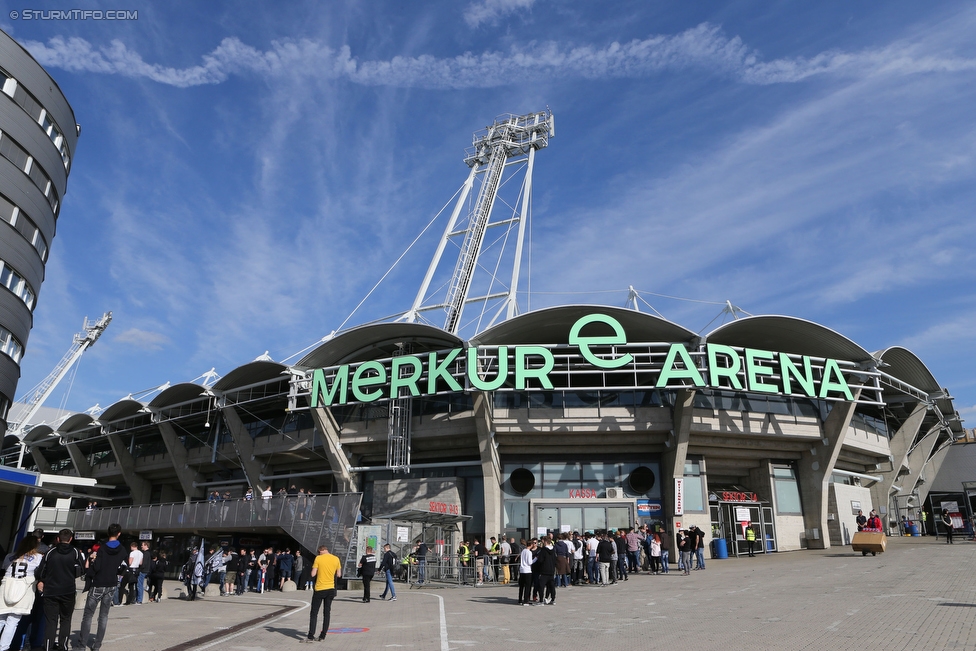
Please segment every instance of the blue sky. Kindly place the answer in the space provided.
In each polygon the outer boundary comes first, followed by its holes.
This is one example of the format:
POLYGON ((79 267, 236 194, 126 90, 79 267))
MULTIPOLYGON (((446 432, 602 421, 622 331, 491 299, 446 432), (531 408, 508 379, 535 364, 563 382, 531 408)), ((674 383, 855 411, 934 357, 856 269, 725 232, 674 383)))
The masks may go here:
MULTIPOLYGON (((335 330, 468 174, 461 159, 472 134, 499 115, 553 108, 558 134, 536 160, 531 269, 532 307, 575 301, 623 305, 631 284, 664 316, 694 330, 705 329, 727 299, 753 314, 787 314, 829 325, 872 351, 902 344, 917 353, 951 392, 970 427, 976 417, 976 311, 973 207, 976 203, 976 8, 967 3, 869 2, 581 3, 541 0, 447 0, 423 3, 168 3, 92 4, 90 8, 138 10, 138 21, 12 20, 9 11, 35 8, 6 3, 0 24, 44 63, 64 91, 83 127, 23 366, 21 394, 45 376, 67 348, 83 317, 114 310, 115 322, 83 360, 65 404, 78 411, 162 384, 191 380, 214 367, 222 374, 266 352, 280 361, 335 330)), ((443 226, 436 225, 349 321, 359 323, 408 309, 443 226)), ((47 405, 66 400, 60 390, 47 405)))

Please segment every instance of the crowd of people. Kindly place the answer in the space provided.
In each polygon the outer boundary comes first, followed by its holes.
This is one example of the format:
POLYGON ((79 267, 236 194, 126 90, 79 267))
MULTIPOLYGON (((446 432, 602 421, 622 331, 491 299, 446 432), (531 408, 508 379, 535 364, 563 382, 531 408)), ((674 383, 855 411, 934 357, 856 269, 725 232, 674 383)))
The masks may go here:
POLYGON ((118 539, 122 529, 117 523, 108 528, 108 541, 95 546, 87 556, 72 544, 74 533, 69 529, 62 528, 52 546, 43 542, 44 532, 39 529, 26 536, 3 562, 4 575, 0 605, 0 650, 40 648, 56 651, 66 651, 77 595, 76 581, 84 576, 87 594, 77 646, 99 650, 106 630, 109 610, 117 597, 121 577, 129 576, 131 555, 127 555, 118 539), (97 629, 93 638, 91 628, 96 609, 98 612, 97 629))
POLYGON ((263 551, 247 548, 233 549, 229 547, 210 547, 202 555, 199 548, 193 548, 189 559, 181 568, 179 579, 186 586, 188 598, 194 601, 198 595, 205 595, 210 584, 217 584, 219 596, 237 596, 250 592, 262 593, 273 590, 282 590, 286 581, 294 580, 300 590, 312 587, 310 572, 311 568, 306 566, 305 560, 300 549, 266 547, 263 551))
MULTIPOLYGON (((108 538, 92 546, 87 555, 73 545, 73 531, 62 529, 51 547, 43 542, 44 532, 40 529, 25 537, 3 561, 3 582, 0 588, 0 651, 41 648, 57 651, 66 650, 77 593, 76 581, 84 578, 85 605, 81 623, 80 646, 98 651, 105 633, 110 608, 161 602, 163 583, 171 564, 166 551, 153 549, 147 540, 123 545, 119 540, 121 526, 114 524, 107 529, 108 538), (96 633, 90 631, 97 612, 96 633)), ((187 599, 194 600, 216 584, 221 596, 241 595, 249 591, 261 593, 271 590, 282 590, 286 581, 296 580, 299 589, 315 589, 315 576, 311 564, 306 564, 300 549, 232 549, 211 546, 204 555, 195 547, 188 561, 180 567, 179 578, 185 584, 187 599)))
POLYGON ((241 497, 233 497, 229 490, 222 491, 214 490, 208 494, 207 500, 213 513, 213 519, 223 521, 227 519, 231 501, 241 501, 251 503, 252 512, 252 519, 266 519, 272 507, 272 498, 281 498, 287 509, 291 519, 306 520, 312 518, 315 501, 315 497, 313 493, 293 484, 287 489, 282 487, 275 494, 269 484, 256 493, 252 487, 247 488, 241 497), (254 508, 259 504, 261 508, 254 508))

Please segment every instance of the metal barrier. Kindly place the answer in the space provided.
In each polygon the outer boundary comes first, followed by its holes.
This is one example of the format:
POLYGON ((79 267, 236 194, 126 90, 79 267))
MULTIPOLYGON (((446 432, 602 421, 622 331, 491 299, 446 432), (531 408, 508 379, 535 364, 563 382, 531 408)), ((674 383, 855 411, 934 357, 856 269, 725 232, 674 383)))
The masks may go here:
MULTIPOLYGON (((425 570, 427 583, 448 583, 474 586, 480 584, 489 584, 497 582, 503 582, 505 573, 497 558, 492 558, 481 567, 481 577, 477 577, 479 566, 476 559, 472 557, 465 563, 461 562, 457 554, 436 556, 428 554, 425 570)), ((408 564, 400 564, 406 571, 399 580, 409 583, 419 583, 420 563, 412 559, 408 564)))

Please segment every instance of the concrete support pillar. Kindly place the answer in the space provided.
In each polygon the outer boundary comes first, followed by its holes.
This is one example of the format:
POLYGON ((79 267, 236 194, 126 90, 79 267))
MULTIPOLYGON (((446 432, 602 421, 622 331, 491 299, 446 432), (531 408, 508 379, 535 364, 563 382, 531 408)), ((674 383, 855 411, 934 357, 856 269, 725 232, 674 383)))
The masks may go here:
POLYGON ((262 466, 255 459, 253 442, 234 406, 220 406, 221 413, 225 424, 230 432, 242 467, 249 486, 254 490, 255 496, 259 497, 264 487, 261 482, 262 466))
POLYGON ((133 504, 138 505, 150 503, 151 491, 151 483, 135 471, 135 461, 117 433, 109 433, 107 437, 116 460, 122 472, 124 480, 130 489, 133 504))
MULTIPOLYGON (((884 479, 871 487, 872 499, 875 508, 877 509, 883 506, 890 509, 892 488, 897 482, 903 468, 908 462, 909 448, 914 441, 923 422, 927 411, 926 403, 920 401, 906 420, 890 439, 889 446, 892 459, 892 470, 879 473, 884 479)), ((890 517, 882 517, 887 528, 890 517)), ((898 514, 893 512, 894 519, 898 520, 898 514)))
POLYGON ((673 423, 672 434, 667 443, 667 450, 662 456, 662 480, 667 483, 662 487, 664 498, 665 515, 669 523, 668 528, 671 533, 675 531, 675 525, 683 516, 675 517, 674 479, 683 478, 685 464, 690 437, 694 400, 696 392, 692 389, 681 389, 676 392, 673 414, 673 423))
POLYGON ((340 428, 330 409, 323 407, 310 408, 316 427, 322 437, 324 450, 335 480, 338 485, 338 490, 342 492, 359 492, 356 479, 349 470, 349 463, 342 449, 340 439, 340 428))
MULTIPOLYGON (((901 478, 901 490, 898 494, 900 504, 905 505, 905 499, 912 494, 915 490, 922 472, 928 462, 939 436, 941 430, 940 426, 933 426, 908 455, 909 473, 901 478)), ((929 490, 925 488, 926 495, 929 490)))
POLYGON ((29 446, 30 452, 39 472, 51 474, 51 465, 43 455, 39 448, 33 446, 29 446))
POLYGON ((911 495, 915 488, 921 474, 927 463, 937 441, 939 436, 940 428, 937 426, 931 428, 908 455, 908 459, 909 473, 902 478, 900 495, 905 496, 911 495))
MULTIPOLYGON (((821 428, 822 440, 811 443, 811 449, 803 452, 798 463, 798 484, 804 516, 804 527, 807 533, 808 549, 825 549, 830 547, 827 518, 829 497, 829 481, 856 407, 856 402, 836 402, 821 428)), ((860 395, 859 389, 854 397, 855 401, 860 395)))
POLYGON ((158 425, 159 430, 186 500, 195 499, 202 499, 204 495, 204 488, 194 486, 194 482, 201 483, 205 481, 204 477, 188 465, 188 453, 175 431, 171 423, 162 420, 158 425))
POLYGON ((916 482, 916 489, 918 493, 919 501, 919 505, 924 504, 932 485, 932 481, 937 475, 945 458, 953 446, 951 445, 946 445, 940 449, 934 452, 923 469, 929 481, 921 482, 916 482))
POLYGON ((81 477, 91 478, 92 474, 92 469, 87 457, 80 450, 76 442, 66 442, 65 447, 66 447, 76 472, 81 477))
POLYGON ((493 421, 490 406, 491 394, 486 392, 477 392, 474 397, 474 410, 477 435, 483 475, 485 516, 485 537, 500 534, 503 526, 502 515, 502 471, 498 453, 495 446, 493 421))

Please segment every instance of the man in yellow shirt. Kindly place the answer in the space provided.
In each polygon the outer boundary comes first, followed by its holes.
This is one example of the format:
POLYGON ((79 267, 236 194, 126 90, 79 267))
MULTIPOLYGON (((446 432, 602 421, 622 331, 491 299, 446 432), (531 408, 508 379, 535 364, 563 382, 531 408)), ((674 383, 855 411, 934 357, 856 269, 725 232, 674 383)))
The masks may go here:
POLYGON ((329 553, 326 545, 318 547, 318 554, 315 559, 311 571, 311 576, 315 583, 311 604, 309 631, 305 642, 315 642, 315 629, 319 608, 322 607, 324 620, 322 629, 318 637, 319 642, 324 640, 329 628, 332 603, 336 595, 335 580, 341 577, 341 563, 338 557, 329 553))

